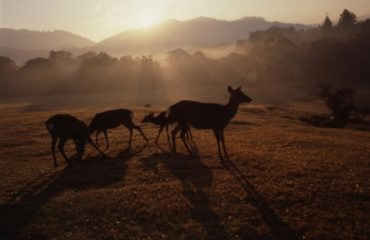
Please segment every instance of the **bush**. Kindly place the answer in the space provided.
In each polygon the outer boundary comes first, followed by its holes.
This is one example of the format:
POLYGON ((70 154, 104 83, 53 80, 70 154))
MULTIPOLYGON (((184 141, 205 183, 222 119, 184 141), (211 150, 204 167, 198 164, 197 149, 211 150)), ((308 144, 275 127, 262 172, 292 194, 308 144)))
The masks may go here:
POLYGON ((351 115, 356 109, 354 103, 353 90, 349 88, 340 88, 336 90, 332 90, 330 86, 320 86, 320 89, 318 93, 319 97, 323 100, 331 112, 333 119, 332 123, 333 127, 344 127, 351 115))

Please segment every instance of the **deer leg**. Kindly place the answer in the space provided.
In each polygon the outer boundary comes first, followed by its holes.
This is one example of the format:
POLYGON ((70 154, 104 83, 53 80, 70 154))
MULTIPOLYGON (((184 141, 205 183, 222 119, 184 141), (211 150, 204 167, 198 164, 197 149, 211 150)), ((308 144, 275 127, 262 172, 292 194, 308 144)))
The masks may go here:
POLYGON ((132 124, 132 128, 133 128, 140 132, 143 137, 148 144, 148 139, 147 138, 143 132, 140 127, 134 124, 132 124))
POLYGON ((92 146, 101 154, 106 157, 108 156, 98 148, 89 136, 88 141, 88 143, 92 146))
POLYGON ((186 130, 186 137, 189 142, 192 141, 192 138, 190 126, 188 126, 186 130))
POLYGON ((51 150, 53 158, 54 164, 55 169, 58 165, 56 159, 55 148, 57 141, 57 137, 53 136, 52 137, 51 150))
POLYGON ((99 146, 99 143, 98 143, 100 131, 97 131, 96 136, 96 145, 99 146))
POLYGON ((191 140, 189 140, 189 136, 188 131, 189 127, 188 126, 185 130, 185 135, 186 141, 190 142, 189 141, 191 140))
POLYGON ((192 130, 191 132, 191 127, 189 126, 187 130, 188 138, 189 142, 191 142, 194 146, 195 144, 194 140, 193 142, 192 130))
POLYGON ((77 153, 77 160, 81 160, 82 158, 82 154, 80 153, 79 142, 75 139, 73 139, 73 142, 75 146, 75 149, 77 153))
POLYGON ((193 154, 188 145, 186 139, 186 135, 188 127, 188 126, 186 127, 182 127, 181 130, 181 135, 180 135, 183 142, 188 152, 190 157, 194 155, 193 154))
POLYGON ((222 156, 220 148, 220 132, 218 130, 214 129, 213 128, 214 134, 215 136, 217 141, 218 153, 220 158, 223 159, 222 156))
POLYGON ((74 139, 73 141, 75 145, 75 147, 77 154, 77 160, 81 161, 82 159, 82 155, 83 157, 84 151, 85 151, 84 146, 83 146, 81 141, 77 140, 74 139))
POLYGON ((128 149, 131 149, 132 136, 133 128, 129 128, 129 139, 128 146, 129 144, 128 149))
POLYGON ((70 166, 70 161, 66 155, 64 151, 64 147, 66 142, 66 139, 62 138, 61 138, 58 145, 58 149, 61 153, 63 157, 67 163, 68 166, 70 166))
POLYGON ((171 132, 172 138, 173 148, 173 152, 176 153, 176 136, 177 134, 180 130, 180 128, 178 124, 171 132))
POLYGON ((165 126, 161 125, 156 139, 155 142, 157 145, 158 143, 158 141, 162 131, 164 127, 165 126))
POLYGON ((226 148, 224 140, 224 130, 222 130, 224 129, 220 130, 220 134, 222 146, 223 146, 224 154, 225 157, 228 158, 228 154, 226 148))
POLYGON ((104 133, 106 141, 106 149, 108 149, 110 145, 109 142, 107 134, 107 130, 104 130, 104 133))
POLYGON ((168 143, 170 148, 171 148, 171 142, 168 128, 168 124, 164 127, 166 128, 167 138, 168 143))

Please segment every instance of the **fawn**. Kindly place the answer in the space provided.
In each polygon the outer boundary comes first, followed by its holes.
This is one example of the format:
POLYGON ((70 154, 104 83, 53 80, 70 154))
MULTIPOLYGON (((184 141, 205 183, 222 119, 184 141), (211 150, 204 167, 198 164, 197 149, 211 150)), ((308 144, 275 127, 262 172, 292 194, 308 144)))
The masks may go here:
MULTIPOLYGON (((170 115, 167 114, 167 111, 164 111, 160 113, 159 112, 158 116, 154 116, 154 113, 150 113, 145 116, 141 122, 142 123, 150 122, 151 123, 160 126, 159 131, 155 141, 156 144, 158 144, 158 141, 161 134, 164 128, 166 128, 167 136, 168 143, 171 144, 170 139, 168 128, 170 124, 172 124, 176 122, 174 118, 170 115)), ((190 128, 188 128, 187 135, 187 139, 192 138, 190 128)))
POLYGON ((129 141, 129 145, 128 149, 131 149, 132 135, 133 129, 135 129, 141 133, 141 134, 147 143, 148 140, 142 131, 140 127, 134 124, 132 120, 133 114, 132 110, 122 109, 115 109, 96 114, 92 120, 89 126, 90 134, 93 134, 96 130, 96 143, 98 146, 98 137, 101 132, 104 132, 105 137, 107 145, 106 144, 106 149, 110 148, 109 147, 109 142, 107 134, 108 129, 116 128, 121 125, 124 125, 128 129, 130 134, 129 141))

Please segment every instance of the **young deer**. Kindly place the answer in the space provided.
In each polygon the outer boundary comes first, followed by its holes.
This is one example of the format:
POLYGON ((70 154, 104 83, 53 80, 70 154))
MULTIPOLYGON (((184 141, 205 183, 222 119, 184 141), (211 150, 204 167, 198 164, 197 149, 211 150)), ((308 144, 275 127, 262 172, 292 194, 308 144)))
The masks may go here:
POLYGON ((87 125, 82 121, 73 116, 66 114, 57 114, 49 118, 45 123, 46 127, 50 134, 52 139, 51 148, 52 153, 54 162, 54 167, 58 166, 56 159, 55 151, 55 147, 58 140, 59 139, 58 149, 69 166, 71 164, 64 151, 65 142, 69 139, 73 139, 78 155, 78 159, 81 159, 83 154, 85 150, 85 146, 87 142, 89 143, 102 154, 106 155, 94 144, 89 135, 89 130, 87 125))
MULTIPOLYGON (((159 126, 160 128, 157 136, 155 142, 157 144, 162 131, 163 131, 164 128, 166 128, 168 143, 170 144, 170 138, 168 128, 169 125, 174 123, 176 122, 172 116, 170 115, 167 116, 167 111, 160 112, 158 116, 154 116, 154 113, 150 113, 144 117, 142 121, 140 122, 143 123, 150 122, 151 123, 159 126)), ((189 138, 189 135, 192 139, 190 128, 189 127, 187 134, 187 138, 189 138)))
POLYGON ((176 135, 180 130, 182 140, 189 154, 192 155, 188 145, 185 140, 186 129, 187 129, 191 126, 198 129, 212 129, 217 140, 218 152, 221 159, 223 158, 220 147, 220 141, 221 141, 225 157, 228 156, 225 145, 224 138, 224 129, 235 115, 237 111, 239 104, 243 103, 247 103, 251 101, 251 98, 241 91, 241 87, 234 90, 229 85, 228 90, 230 94, 229 102, 225 105, 210 103, 206 103, 184 100, 172 105, 169 109, 170 113, 178 123, 178 125, 172 132, 173 149, 176 153, 176 146, 175 141, 176 135))
POLYGON ((132 136, 132 132, 134 128, 139 131, 147 143, 148 140, 142 131, 140 127, 134 124, 132 120, 133 112, 129 110, 125 109, 114 109, 116 110, 111 110, 96 114, 92 120, 89 126, 90 134, 93 134, 96 130, 96 143, 98 146, 98 137, 101 132, 104 132, 105 137, 107 144, 106 148, 109 148, 109 142, 107 134, 108 129, 116 128, 121 125, 124 125, 128 129, 130 133, 129 142, 129 149, 131 148, 132 136))

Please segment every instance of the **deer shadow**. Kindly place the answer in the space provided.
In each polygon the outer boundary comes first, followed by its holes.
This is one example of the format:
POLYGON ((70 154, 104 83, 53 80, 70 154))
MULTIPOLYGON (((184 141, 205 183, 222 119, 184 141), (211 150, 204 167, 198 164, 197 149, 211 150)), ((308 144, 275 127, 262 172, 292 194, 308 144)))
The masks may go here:
POLYGON ((290 226, 280 218, 276 212, 271 208, 269 204, 265 199, 249 181, 248 179, 242 172, 233 162, 229 157, 225 157, 220 160, 225 169, 231 173, 238 182, 248 196, 246 200, 252 204, 257 210, 260 214, 262 219, 274 237, 274 238, 283 240, 288 239, 293 240, 300 239, 299 233, 290 228, 290 226))
MULTIPOLYGON (((127 162, 133 154, 123 158, 110 158, 102 159, 99 157, 88 157, 84 160, 79 162, 75 162, 73 166, 41 175, 39 177, 28 183, 22 188, 9 200, 0 206, 0 211, 2 216, 7 216, 0 218, 0 235, 1 239, 12 239, 19 235, 22 231, 32 220, 35 215, 40 211, 42 207, 52 199, 67 190, 75 190, 80 191, 108 187, 123 181, 127 170, 127 162)), ((46 236, 41 236, 37 233, 31 233, 32 236, 26 236, 30 238, 42 239, 46 236)))
POLYGON ((159 162, 163 163, 166 169, 175 177, 181 181, 183 195, 192 205, 191 214, 192 218, 201 223, 207 231, 206 239, 227 239, 226 231, 218 215, 211 209, 212 202, 204 189, 212 186, 213 178, 213 173, 207 166, 203 164, 200 157, 196 157, 190 158, 186 155, 179 155, 181 154, 174 155, 171 153, 156 153, 141 159, 143 166, 146 170, 152 170, 157 174, 158 170, 157 166, 159 162))

